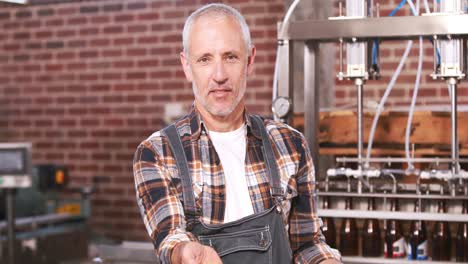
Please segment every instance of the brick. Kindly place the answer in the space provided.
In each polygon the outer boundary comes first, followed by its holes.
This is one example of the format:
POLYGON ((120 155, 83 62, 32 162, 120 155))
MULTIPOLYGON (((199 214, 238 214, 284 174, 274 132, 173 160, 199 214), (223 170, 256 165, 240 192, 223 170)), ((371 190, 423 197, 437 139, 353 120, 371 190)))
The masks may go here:
POLYGON ((111 5, 105 5, 102 7, 102 11, 105 12, 115 12, 122 11, 123 9, 123 4, 113 4, 111 5))
POLYGON ((83 6, 79 8, 80 13, 88 14, 91 13, 95 13, 99 12, 99 6, 83 6))
POLYGON ((96 58, 98 55, 98 51, 94 50, 90 50, 88 51, 83 51, 79 53, 79 57, 82 58, 96 58))
POLYGON ((24 10, 16 12, 15 17, 21 19, 28 18, 32 17, 32 12, 28 10, 24 10))
POLYGON ((130 22, 134 20, 135 18, 136 17, 132 14, 123 14, 115 16, 114 21, 117 22, 130 22))
POLYGON ((104 103, 119 103, 123 102, 123 96, 121 95, 106 95, 105 97, 104 95, 102 99, 104 103))
POLYGON ((31 56, 27 54, 21 54, 13 56, 13 60, 16 61, 26 61, 30 60, 31 56))
POLYGON ((10 19, 11 15, 9 12, 0 12, 0 20, 6 20, 10 19))
POLYGON ((79 34, 82 36, 91 36, 89 35, 93 36, 97 35, 99 32, 99 28, 95 27, 90 27, 88 28, 84 28, 80 29, 79 34))
POLYGON ((122 50, 118 49, 113 49, 115 50, 106 50, 102 51, 102 56, 105 57, 119 57, 123 55, 123 54, 122 50))
POLYGON ((6 44, 2 47, 6 50, 9 51, 18 50, 20 49, 20 45, 17 43, 12 43, 10 44, 6 44))
POLYGON ((158 36, 143 36, 145 37, 140 37, 137 39, 137 43, 140 44, 149 44, 158 43, 160 39, 158 36))
POLYGON ((138 20, 146 21, 147 20, 156 20, 160 19, 160 17, 159 13, 155 12, 149 12, 147 13, 142 13, 138 15, 138 20))
POLYGON ((171 48, 165 47, 161 48, 154 48, 150 49, 150 54, 152 55, 156 55, 171 54, 172 52, 171 48))
POLYGON ((123 78, 123 74, 121 73, 103 73, 102 75, 102 79, 105 80, 121 80, 123 78))
POLYGON ((113 62, 112 66, 118 68, 130 68, 134 67, 135 63, 131 60, 123 60, 121 61, 117 61, 113 62))
POLYGON ((128 49, 126 53, 128 57, 129 56, 146 56, 147 54, 147 49, 143 48, 134 48, 132 49, 128 49))
POLYGON ((135 88, 136 87, 132 84, 124 83, 118 83, 113 86, 113 90, 116 91, 133 91, 135 88))
POLYGON ((103 33, 108 34, 115 34, 122 33, 124 31, 122 26, 107 26, 109 27, 104 27, 103 32, 103 33))
POLYGON ((130 45, 134 43, 134 38, 132 37, 123 37, 121 38, 115 38, 113 41, 113 45, 119 46, 122 45, 126 46, 130 45))
POLYGON ((185 18, 185 12, 181 11, 165 11, 167 12, 163 12, 162 17, 164 19, 181 18, 185 18))
POLYGON ((36 38, 40 39, 47 38, 47 39, 52 37, 52 31, 38 31, 40 32, 36 32, 35 37, 36 35, 36 38))
POLYGON ((20 24, 19 22, 11 22, 3 24, 3 28, 6 30, 12 29, 16 29, 19 28, 20 24))
POLYGON ((94 16, 90 18, 90 22, 93 24, 103 24, 108 23, 112 20, 110 20, 110 16, 106 15, 107 16, 94 16))
POLYGON ((51 16, 55 14, 55 10, 51 8, 47 8, 43 9, 39 9, 37 12, 37 14, 39 17, 50 16, 51 16))
POLYGON ((56 27, 63 26, 64 24, 64 20, 60 18, 59 19, 55 19, 49 20, 46 21, 45 24, 47 27, 56 27))
POLYGON ((144 95, 131 95, 127 96, 127 101, 131 103, 142 103, 147 101, 148 97, 144 95))
POLYGON ((74 26, 81 25, 83 25, 87 23, 88 21, 89 20, 85 17, 81 17, 83 16, 79 17, 74 17, 67 19, 67 24, 74 26))
POLYGON ((56 32, 57 37, 62 38, 68 37, 72 37, 76 35, 76 30, 70 29, 64 29, 66 30, 61 30, 56 32))
POLYGON ((138 79, 145 79, 147 76, 146 72, 130 72, 126 74, 126 78, 131 80, 138 79))
POLYGON ((42 27, 42 21, 40 20, 27 20, 29 21, 25 21, 23 25, 25 26, 23 27, 30 29, 34 28, 38 28, 42 27))
POLYGON ((51 49, 57 49, 62 48, 64 47, 64 43, 61 41, 57 41, 53 42, 47 42, 46 44, 46 48, 51 49))
POLYGON ((173 29, 173 25, 168 23, 156 23, 151 26, 151 30, 154 31, 159 32, 164 31, 168 31, 173 29))
POLYGON ((154 67, 159 65, 159 60, 155 59, 150 59, 146 60, 138 61, 137 65, 139 66, 137 67, 154 67))
POLYGON ((67 16, 72 15, 77 13, 78 11, 76 7, 65 7, 63 8, 57 8, 57 14, 63 16, 67 16))
POLYGON ((127 32, 130 33, 139 33, 148 31, 148 27, 145 25, 132 25, 127 27, 127 32))
POLYGON ((16 32, 15 34, 14 32, 13 38, 17 40, 20 40, 29 39, 31 34, 28 32, 16 32))
POLYGON ((182 36, 179 34, 171 34, 173 35, 168 35, 161 38, 162 42, 167 43, 181 43, 182 41, 182 36))
POLYGON ((131 2, 133 3, 128 3, 127 5, 127 9, 130 10, 134 10, 145 9, 147 6, 145 2, 131 2))
POLYGON ((73 59, 77 57, 76 55, 77 54, 73 52, 69 52, 65 51, 67 52, 61 52, 56 54, 56 58, 60 60, 69 60, 73 59))
POLYGON ((25 65, 23 66, 23 70, 27 72, 31 72, 40 71, 41 69, 41 65, 37 64, 35 65, 25 65))
POLYGON ((76 126, 76 120, 71 119, 67 119, 65 120, 59 120, 57 121, 57 125, 63 128, 74 127, 76 126))

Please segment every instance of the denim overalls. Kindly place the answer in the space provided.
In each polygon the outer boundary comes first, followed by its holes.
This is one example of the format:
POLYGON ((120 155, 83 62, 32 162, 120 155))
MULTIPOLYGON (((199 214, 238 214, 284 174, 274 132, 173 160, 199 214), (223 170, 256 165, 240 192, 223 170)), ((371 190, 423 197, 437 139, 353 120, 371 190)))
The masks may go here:
POLYGON ((263 154, 269 178, 271 192, 274 206, 262 212, 247 216, 232 222, 221 224, 205 224, 198 219, 201 214, 196 208, 191 179, 185 154, 178 134, 174 125, 168 127, 163 131, 167 136, 176 160, 181 179, 185 212, 187 224, 187 230, 195 235, 201 244, 209 246, 216 250, 224 264, 254 264, 285 264, 292 263, 292 254, 282 217, 281 201, 283 197, 280 181, 279 172, 271 144, 262 120, 259 116, 251 116, 251 123, 254 128, 261 132, 263 154))

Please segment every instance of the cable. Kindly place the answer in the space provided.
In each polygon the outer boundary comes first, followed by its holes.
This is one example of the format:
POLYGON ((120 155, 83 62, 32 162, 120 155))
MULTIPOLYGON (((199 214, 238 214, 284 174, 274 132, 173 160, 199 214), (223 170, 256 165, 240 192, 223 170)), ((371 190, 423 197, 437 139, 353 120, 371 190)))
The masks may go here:
POLYGON ((405 51, 395 72, 390 82, 387 87, 383 96, 378 106, 377 111, 374 117, 371 129, 369 136, 369 138, 366 156, 368 161, 370 159, 373 141, 375 131, 380 114, 387 99, 403 67, 412 46, 413 42, 412 40, 408 40, 406 48, 405 51))
MULTIPOLYGON (((278 39, 283 40, 284 38, 285 31, 289 24, 289 20, 294 10, 298 4, 299 4, 300 0, 295 0, 288 9, 288 10, 283 20, 279 33, 278 39)), ((275 63, 274 75, 273 80, 273 86, 272 97, 273 101, 277 97, 278 83, 279 65, 280 61, 280 46, 278 42, 277 53, 275 63)))
MULTIPOLYGON (((418 8, 415 7, 412 1, 413 0, 402 0, 399 4, 389 15, 389 17, 391 17, 395 15, 406 3, 407 1, 410 6, 411 11, 415 17, 416 16, 417 16, 419 12, 418 13, 419 8, 419 4, 418 3, 418 8)), ((379 46, 378 41, 379 40, 375 39, 372 51, 372 58, 373 64, 377 64, 377 50, 379 46)), ((424 0, 426 1, 428 0, 424 0)))
POLYGON ((406 131, 405 136, 405 149, 406 157, 408 161, 408 168, 413 170, 413 166, 410 160, 411 159, 410 155, 409 146, 411 127, 414 111, 416 101, 420 82, 422 69, 423 55, 423 38, 419 36, 419 53, 418 66, 417 73, 414 90, 412 99, 410 109, 408 116, 406 131))
POLYGON ((405 5, 406 1, 407 0, 402 0, 399 4, 389 15, 391 17, 393 16, 405 5))

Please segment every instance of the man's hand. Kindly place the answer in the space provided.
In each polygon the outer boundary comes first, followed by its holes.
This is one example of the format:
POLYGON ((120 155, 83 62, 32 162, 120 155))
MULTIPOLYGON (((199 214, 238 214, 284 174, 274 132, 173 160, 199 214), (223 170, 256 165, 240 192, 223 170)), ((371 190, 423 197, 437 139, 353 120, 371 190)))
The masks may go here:
POLYGON ((222 264, 222 262, 216 251, 212 248, 201 244, 197 242, 183 242, 175 247, 171 257, 171 263, 176 264, 222 264))

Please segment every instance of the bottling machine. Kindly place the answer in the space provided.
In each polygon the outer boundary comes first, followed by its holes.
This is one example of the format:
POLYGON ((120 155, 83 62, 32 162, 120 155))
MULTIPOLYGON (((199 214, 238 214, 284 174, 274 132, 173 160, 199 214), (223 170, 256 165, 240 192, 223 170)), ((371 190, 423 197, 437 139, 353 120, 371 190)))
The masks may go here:
MULTIPOLYGON (((342 222, 339 243, 348 245, 347 236, 354 220, 369 227, 369 218, 383 224, 385 232, 378 231, 377 238, 383 238, 381 245, 385 250, 376 254, 365 254, 363 237, 357 241, 366 230, 351 235, 363 253, 342 251, 344 263, 411 263, 412 259, 430 262, 435 260, 468 262, 467 228, 468 174, 465 167, 468 159, 460 157, 459 121, 466 118, 458 109, 457 98, 458 84, 466 78, 466 40, 468 36, 467 2, 462 0, 420 1, 402 1, 388 16, 380 17, 376 0, 347 0, 338 2, 338 16, 322 20, 289 21, 292 13, 300 1, 293 1, 279 29, 272 109, 275 118, 297 125, 297 114, 292 109, 298 98, 294 98, 295 89, 293 74, 293 52, 295 43, 304 44, 303 122, 304 134, 311 147, 316 172, 326 171, 325 175, 316 175, 321 182, 318 194, 325 206, 318 212, 327 224, 330 218, 342 222), (335 126, 337 122, 350 122, 341 118, 319 112, 319 51, 323 43, 337 43, 339 64, 336 76, 338 81, 346 79, 352 81, 355 87, 357 100, 354 122, 345 132, 355 129, 355 151, 333 152, 336 161, 325 169, 319 170, 319 157, 324 154, 323 134, 329 132, 329 139, 340 132, 335 126), (415 108, 422 68, 423 40, 432 43, 434 64, 432 78, 446 83, 450 98, 450 110, 443 123, 450 124, 444 137, 450 139, 450 150, 415 155, 415 144, 410 142, 414 121, 423 122, 433 122, 435 128, 441 116, 435 114, 426 121, 422 121, 415 108), (387 41, 397 41, 406 42, 406 47, 401 60, 382 97, 375 113, 363 113, 364 90, 368 80, 377 80, 381 77, 380 44, 387 41), (401 113, 394 117, 389 113, 383 113, 383 107, 403 67, 414 41, 419 43, 419 58, 415 85, 409 110, 402 123, 401 113), (379 128, 379 119, 386 119, 386 126, 406 124, 405 130, 399 129, 399 137, 404 134, 404 152, 386 151, 374 151, 373 142, 377 135, 387 134, 391 138, 392 130, 379 128), (393 16, 397 10, 406 4, 410 5, 412 16, 393 16), (364 120, 372 122, 366 142, 364 136, 364 120), (414 235, 409 233, 409 228, 420 236, 420 242, 413 242, 414 235), (402 234, 400 239, 391 240, 397 231, 402 234), (455 245, 442 250, 440 244, 451 245, 455 245), (424 6, 425 12, 419 14, 420 4, 424 6), (417 244, 411 253, 412 242, 417 244), (426 232, 425 222, 431 227, 426 232), (398 227, 403 222, 403 231, 398 227), (350 200, 355 199, 354 208, 350 200)), ((441 140, 433 138, 427 130, 427 139, 441 140)), ((463 129, 463 136, 467 136, 463 129)))

